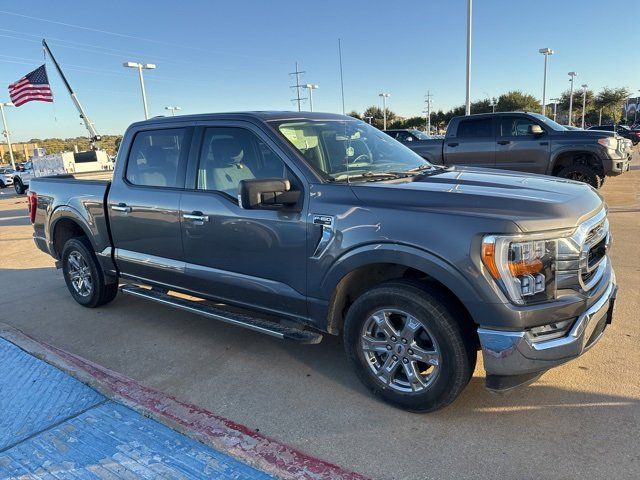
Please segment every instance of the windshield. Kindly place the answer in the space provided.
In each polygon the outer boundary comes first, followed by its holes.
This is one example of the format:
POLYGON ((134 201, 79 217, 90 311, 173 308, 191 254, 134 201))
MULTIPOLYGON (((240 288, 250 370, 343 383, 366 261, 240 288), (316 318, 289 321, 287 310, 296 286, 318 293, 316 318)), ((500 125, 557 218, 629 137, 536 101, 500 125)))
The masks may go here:
POLYGON ((419 130, 411 130, 410 132, 416 137, 420 140, 429 140, 430 138, 428 135, 423 132, 419 130))
POLYGON ((534 113, 529 113, 538 120, 542 122, 547 126, 553 130, 558 131, 564 131, 568 130, 568 129, 547 117, 540 114, 534 113))
POLYGON ((395 177, 405 174, 409 174, 432 168, 431 164, 396 140, 376 128, 356 119, 349 120, 325 120, 321 121, 301 120, 276 122, 276 128, 305 158, 314 169, 335 181, 362 181, 374 178, 395 177))

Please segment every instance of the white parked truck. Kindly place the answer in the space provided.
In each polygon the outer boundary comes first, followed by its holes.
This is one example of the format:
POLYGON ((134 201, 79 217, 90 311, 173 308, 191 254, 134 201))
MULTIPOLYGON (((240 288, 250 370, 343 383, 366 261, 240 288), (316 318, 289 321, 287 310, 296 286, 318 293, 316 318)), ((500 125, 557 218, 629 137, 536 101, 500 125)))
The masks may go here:
POLYGON ((21 170, 15 172, 13 179, 13 184, 15 189, 18 194, 23 194, 29 187, 29 182, 33 178, 55 175, 102 171, 109 171, 113 170, 113 162, 104 150, 93 150, 82 152, 65 152, 47 155, 39 148, 21 170))

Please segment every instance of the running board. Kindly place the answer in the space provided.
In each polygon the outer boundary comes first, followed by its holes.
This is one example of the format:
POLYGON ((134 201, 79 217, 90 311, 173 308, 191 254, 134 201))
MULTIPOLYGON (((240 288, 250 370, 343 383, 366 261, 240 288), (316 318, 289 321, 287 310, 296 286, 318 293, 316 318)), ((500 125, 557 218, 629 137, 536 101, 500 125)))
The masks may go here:
POLYGON ((316 332, 283 325, 269 320, 240 313, 230 311, 202 302, 193 301, 173 296, 156 289, 147 289, 131 285, 127 285, 120 288, 122 293, 149 300, 220 321, 245 328, 281 339, 288 340, 303 344, 316 344, 321 342, 323 336, 316 332))

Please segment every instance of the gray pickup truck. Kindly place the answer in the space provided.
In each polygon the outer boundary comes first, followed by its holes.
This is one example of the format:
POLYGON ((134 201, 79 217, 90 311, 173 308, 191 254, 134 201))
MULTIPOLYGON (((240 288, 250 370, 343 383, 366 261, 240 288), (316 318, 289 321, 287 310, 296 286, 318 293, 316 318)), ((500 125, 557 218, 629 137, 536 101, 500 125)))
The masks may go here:
POLYGON ((387 132, 433 164, 450 166, 459 165, 494 168, 550 175, 585 182, 596 188, 601 186, 606 176, 620 175, 629 169, 629 153, 621 137, 612 132, 570 130, 542 115, 523 112, 508 112, 454 117, 449 124, 444 139, 429 139, 409 131, 391 130, 387 132))
POLYGON ((611 320, 617 285, 607 251, 610 239, 606 204, 589 185, 568 180, 488 169, 434 166, 387 135, 359 120, 334 114, 287 112, 251 112, 159 118, 133 124, 124 135, 112 181, 76 179, 71 175, 33 179, 28 199, 36 246, 56 258, 73 299, 89 308, 113 301, 118 291, 283 339, 304 343, 318 343, 324 334, 341 335, 348 358, 359 378, 375 394, 394 405, 413 411, 431 411, 447 405, 459 395, 474 371, 478 348, 483 351, 487 388, 498 392, 533 381, 545 371, 580 355, 596 343, 611 320))

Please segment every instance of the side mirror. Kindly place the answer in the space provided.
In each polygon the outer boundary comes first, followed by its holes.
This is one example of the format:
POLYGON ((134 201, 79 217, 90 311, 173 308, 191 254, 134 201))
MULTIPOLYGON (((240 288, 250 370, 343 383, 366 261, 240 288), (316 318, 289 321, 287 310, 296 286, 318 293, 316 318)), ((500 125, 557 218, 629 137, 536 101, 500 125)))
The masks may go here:
POLYGON ((529 133, 535 135, 540 135, 544 133, 544 131, 541 126, 537 125, 538 124, 534 124, 529 126, 529 133))
POLYGON ((408 137, 404 140, 407 142, 412 142, 414 140, 412 136, 406 136, 408 137))
POLYGON ((241 180, 239 184, 239 194, 238 196, 241 208, 248 209, 274 209, 296 205, 299 200, 301 191, 291 191, 290 181, 286 179, 276 178, 268 178, 266 179, 261 179, 241 180))

